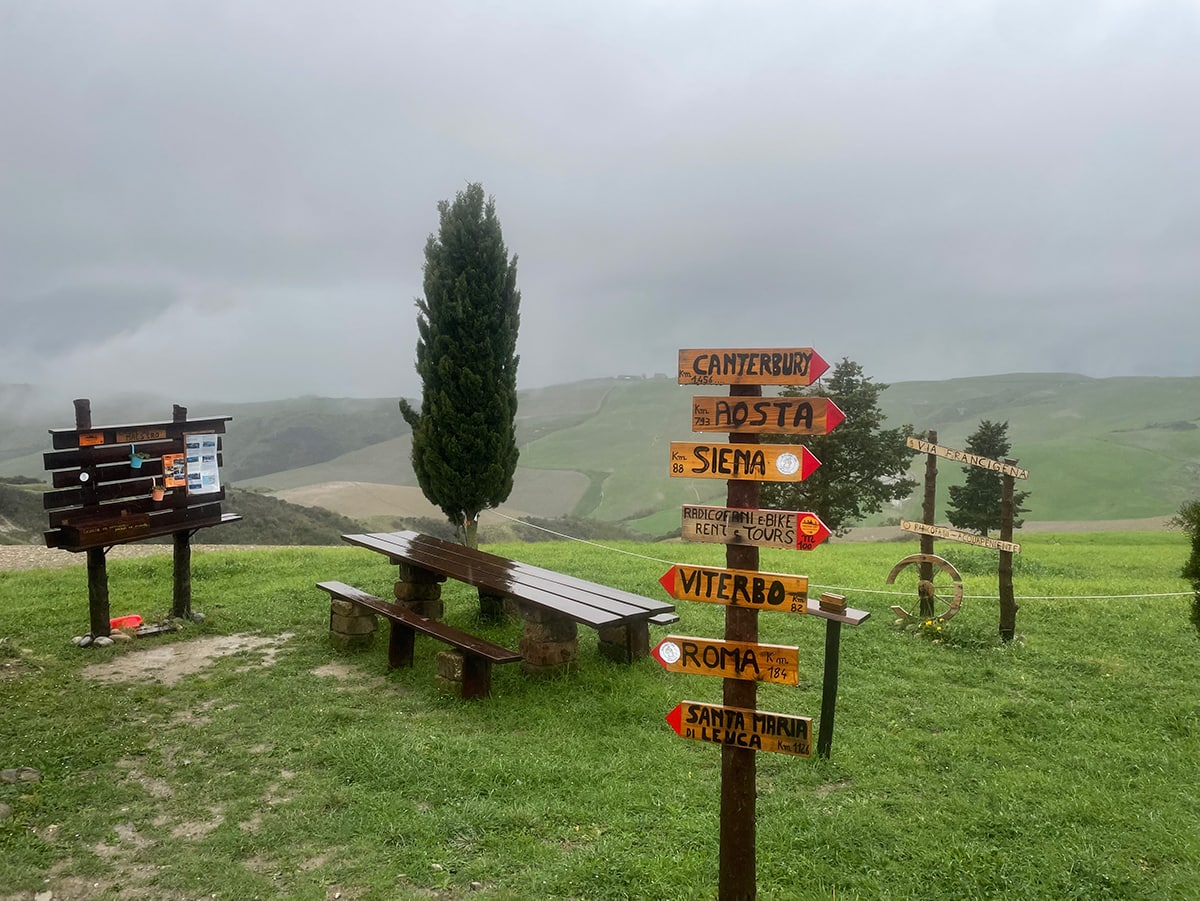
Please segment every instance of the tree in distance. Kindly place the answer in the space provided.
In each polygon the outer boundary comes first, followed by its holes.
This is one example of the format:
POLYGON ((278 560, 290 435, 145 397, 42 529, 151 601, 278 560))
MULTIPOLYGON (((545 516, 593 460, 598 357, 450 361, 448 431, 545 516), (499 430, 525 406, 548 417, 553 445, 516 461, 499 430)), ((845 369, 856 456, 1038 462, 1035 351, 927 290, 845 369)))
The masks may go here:
POLYGON ((1177 514, 1167 522, 1170 527, 1182 530, 1189 536, 1191 544, 1191 552, 1181 571, 1182 577, 1190 582, 1195 592, 1192 599, 1191 614, 1191 621, 1196 630, 1200 633, 1200 500, 1191 500, 1182 504, 1177 514))
MULTIPOLYGON (((1002 474, 970 465, 962 468, 966 477, 964 485, 950 487, 947 516, 951 524, 958 528, 974 531, 986 537, 990 529, 999 529, 1001 525, 1002 474)), ((969 453, 995 460, 1004 460, 1010 452, 1010 442, 1007 436, 1008 422, 998 423, 982 420, 978 430, 967 438, 965 451, 969 453)), ((1016 518, 1019 513, 1029 512, 1022 505, 1030 492, 1013 492, 1013 529, 1020 528, 1025 520, 1016 518)))
POLYGON ((493 198, 485 198, 482 184, 474 183, 456 195, 454 202, 439 201, 439 233, 430 235, 425 246, 424 298, 417 298, 419 339, 416 350, 416 369, 423 383, 420 412, 402 398, 399 410, 412 428, 412 465, 425 498, 441 508, 466 545, 476 548, 479 512, 500 505, 511 493, 518 455, 515 432, 518 328, 520 293, 516 286, 517 257, 509 259, 493 198))
MULTIPOLYGON (((889 386, 864 376, 862 366, 844 357, 829 377, 810 387, 791 387, 783 390, 783 396, 831 397, 846 416, 844 421, 828 435, 805 438, 805 444, 822 465, 802 483, 766 482, 760 487, 760 502, 765 508, 815 512, 835 536, 844 535, 855 522, 881 509, 885 503, 906 498, 918 483, 906 476, 912 454, 905 443, 913 428, 908 424, 894 429, 882 429, 884 418, 878 404, 879 397, 889 386)), ((791 443, 789 436, 762 436, 766 442, 791 443)))

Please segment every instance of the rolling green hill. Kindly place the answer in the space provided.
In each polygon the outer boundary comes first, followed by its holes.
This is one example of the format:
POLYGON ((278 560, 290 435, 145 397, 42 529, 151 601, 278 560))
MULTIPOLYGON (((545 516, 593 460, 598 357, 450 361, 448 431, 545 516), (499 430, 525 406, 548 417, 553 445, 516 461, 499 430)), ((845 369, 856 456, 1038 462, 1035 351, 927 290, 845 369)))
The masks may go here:
MULTIPOLYGON (((880 401, 890 425, 911 424, 918 433, 936 429, 940 444, 961 448, 982 419, 1008 422, 1013 454, 1032 476, 1018 487, 1029 491, 1027 522, 1086 521, 1155 517, 1173 514, 1182 500, 1200 496, 1200 378, 1092 378, 1050 373, 1004 375, 931 382, 894 383, 880 401)), ((687 389, 660 378, 596 380, 522 392, 517 420, 521 457, 511 508, 544 517, 573 516, 629 525, 652 537, 677 529, 681 503, 722 503, 724 482, 668 477, 667 446, 671 440, 691 440, 688 399, 694 394, 723 394, 721 389, 687 389)), ((193 414, 228 413, 234 417, 225 440, 226 481, 263 492, 337 483, 416 485, 409 461, 409 434, 393 399, 362 400, 299 398, 286 401, 196 409, 193 414)), ((41 476, 41 455, 31 436, 40 433, 45 450, 45 428, 69 425, 69 405, 64 421, 35 424, 6 421, 0 407, 0 476, 41 476)), ((961 466, 940 460, 938 518, 944 522, 947 488, 962 481, 961 466)), ((918 497, 865 523, 918 515, 918 497)), ((140 418, 159 419, 170 405, 159 403, 140 418)), ((112 421, 100 403, 92 401, 95 418, 112 421)), ((914 456, 913 474, 920 479, 924 458, 914 456)))

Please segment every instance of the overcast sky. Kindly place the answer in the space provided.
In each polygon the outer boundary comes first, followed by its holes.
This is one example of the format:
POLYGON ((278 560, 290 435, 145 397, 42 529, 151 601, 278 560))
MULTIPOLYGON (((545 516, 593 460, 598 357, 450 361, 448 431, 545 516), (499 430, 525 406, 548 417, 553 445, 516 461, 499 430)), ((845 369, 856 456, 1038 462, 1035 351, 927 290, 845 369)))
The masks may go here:
POLYGON ((848 355, 880 382, 1025 371, 1068 371, 1092 376, 1200 374, 1200 2, 838 0, 834 2, 455 2, 246 0, 0 0, 0 382, 42 383, 75 398, 131 388, 157 390, 181 401, 418 394, 413 362, 425 238, 437 228, 437 204, 476 180, 494 197, 522 294, 519 383, 525 388, 612 374, 672 372, 679 347, 813 347, 831 362, 848 355))

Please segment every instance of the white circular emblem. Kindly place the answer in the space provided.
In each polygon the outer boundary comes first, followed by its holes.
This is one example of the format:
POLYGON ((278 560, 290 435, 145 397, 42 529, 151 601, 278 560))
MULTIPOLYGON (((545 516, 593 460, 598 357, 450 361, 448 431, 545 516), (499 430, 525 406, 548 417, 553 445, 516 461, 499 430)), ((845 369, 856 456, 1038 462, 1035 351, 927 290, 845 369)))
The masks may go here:
POLYGON ((659 648, 659 654, 662 660, 669 664, 673 664, 679 660, 681 656, 681 650, 678 644, 668 641, 664 641, 659 648))
POLYGON ((800 467, 800 461, 796 455, 789 452, 778 455, 776 461, 776 466, 779 472, 784 475, 791 475, 797 472, 800 467))

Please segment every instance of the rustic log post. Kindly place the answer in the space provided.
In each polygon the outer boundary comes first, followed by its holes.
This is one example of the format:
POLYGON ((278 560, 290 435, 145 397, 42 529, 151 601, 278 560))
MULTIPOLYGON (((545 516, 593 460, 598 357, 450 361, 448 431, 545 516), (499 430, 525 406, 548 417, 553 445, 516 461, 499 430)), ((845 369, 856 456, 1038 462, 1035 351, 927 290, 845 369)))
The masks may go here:
MULTIPOLYGON (((817 749, 818 758, 830 759, 833 738, 839 669, 841 622, 837 620, 827 619, 826 627, 822 697, 817 749)), ((821 595, 819 606, 823 609, 845 614, 846 606, 844 596, 826 592, 821 595)))
MULTIPOLYGON (((191 560, 190 530, 184 530, 173 533, 173 585, 171 617, 190 620, 195 618, 192 611, 191 560)), ((187 408, 174 403, 172 413, 173 422, 187 422, 187 408)))
MULTIPOLYGON (((930 526, 935 525, 936 485, 937 474, 936 455, 930 452, 926 457, 923 504, 923 523, 930 526)), ((921 596, 919 606, 920 616, 931 617, 935 614, 934 598, 921 596)), ((919 566, 919 580, 932 584, 933 574, 933 567, 931 562, 921 562, 919 566)), ((930 555, 934 554, 934 536, 923 534, 920 537, 920 553, 930 555)), ((930 445, 937 445, 937 431, 929 430, 926 439, 930 445)))
MULTIPOLYGON (((106 551, 101 547, 86 550, 89 605, 90 633, 93 637, 109 636, 111 631, 110 620, 110 601, 106 565, 106 551)), ((86 430, 92 428, 92 419, 89 399, 83 398, 73 400, 75 415, 75 427, 79 430, 86 430)))
MULTIPOLYGON (((999 634, 1002 641, 1007 642, 1015 638, 1015 623, 1018 606, 1015 602, 1013 583, 1013 552, 1000 549, 998 566, 1000 609, 999 634)), ((1014 475, 1004 474, 1002 480, 1000 540, 1011 544, 1013 538, 1014 524, 1014 475)), ((1016 460, 1007 459, 1002 462, 1015 466, 1016 460)))
MULTIPOLYGON (((720 830, 719 901, 748 901, 756 897, 756 754, 754 750, 722 745, 722 768, 720 830)), ((758 610, 730 605, 725 608, 725 640, 758 643, 758 610)), ((753 680, 723 679, 723 701, 726 706, 757 709, 757 683, 753 680)), ((759 487, 757 482, 749 480, 729 480, 727 484, 727 508, 757 509, 759 501, 759 487)), ((727 545, 726 562, 730 569, 757 571, 759 567, 759 549, 755 545, 727 545)), ((761 386, 732 385, 729 396, 761 397, 761 386)), ((732 433, 729 438, 730 443, 757 444, 760 440, 757 434, 732 433)))

